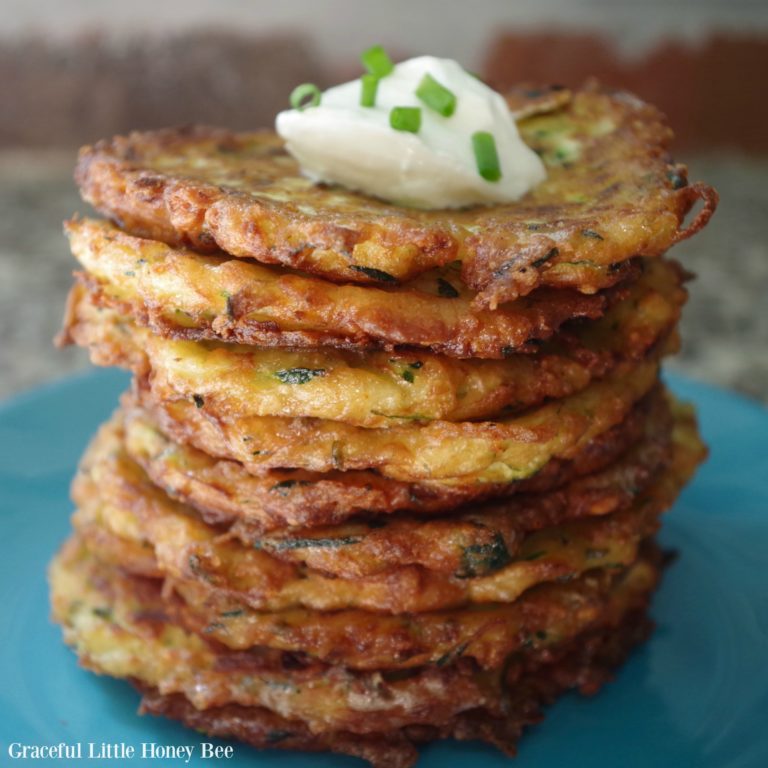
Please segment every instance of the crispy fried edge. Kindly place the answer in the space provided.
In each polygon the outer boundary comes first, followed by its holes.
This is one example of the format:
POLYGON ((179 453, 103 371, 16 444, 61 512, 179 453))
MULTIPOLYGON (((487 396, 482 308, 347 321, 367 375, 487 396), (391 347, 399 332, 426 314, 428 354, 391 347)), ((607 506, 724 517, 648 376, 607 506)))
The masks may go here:
POLYGON ((520 493, 540 493, 604 469, 642 436, 651 400, 645 397, 623 422, 599 436, 570 460, 552 460, 534 477, 512 483, 454 486, 437 483, 403 483, 366 470, 327 473, 287 472, 277 469, 254 475, 236 461, 214 458, 191 446, 172 442, 137 404, 130 394, 123 397, 127 428, 150 429, 156 440, 156 449, 147 454, 128 439, 127 446, 130 454, 145 470, 155 483, 175 497, 193 505, 210 524, 231 524, 238 520, 247 521, 249 531, 264 533, 286 528, 340 524, 354 515, 375 515, 407 510, 426 515, 438 514, 463 504, 480 502, 494 497, 508 498, 520 493), (166 462, 169 452, 179 452, 196 463, 202 461, 211 467, 204 472, 170 467, 166 462), (234 489, 242 489, 246 502, 234 495, 234 489))
MULTIPOLYGON (((368 269, 373 255, 378 265, 387 264, 387 253, 400 253, 406 262, 404 270, 390 268, 397 280, 459 258, 463 261, 463 282, 479 292, 477 304, 494 308, 500 303, 521 296, 559 276, 545 256, 555 249, 560 262, 589 261, 592 252, 578 235, 592 223, 585 217, 555 237, 544 235, 532 237, 526 224, 513 233, 507 224, 498 229, 499 244, 493 244, 494 236, 473 237, 458 224, 432 224, 430 219, 449 216, 445 211, 434 215, 394 208, 351 193, 332 192, 365 206, 366 211, 378 204, 379 218, 344 216, 337 222, 323 222, 294 210, 288 211, 273 202, 240 192, 235 194, 211 183, 157 172, 141 165, 142 154, 173 153, 193 142, 213 142, 235 151, 253 137, 210 128, 197 127, 178 131, 161 131, 114 138, 81 150, 75 176, 85 200, 133 232, 209 251, 217 246, 237 256, 249 256, 268 263, 279 263, 344 281, 371 281, 362 271, 349 268, 351 260, 368 269), (511 265, 500 272, 502 263, 511 265)), ((658 255, 675 243, 692 235, 706 224, 717 206, 717 193, 705 184, 687 185, 684 167, 672 164, 665 152, 672 134, 658 110, 630 95, 586 86, 574 99, 604 99, 620 117, 617 132, 634 148, 646 153, 646 162, 661 178, 667 174, 686 183, 680 189, 670 180, 655 208, 641 213, 652 221, 670 218, 659 237, 639 237, 629 252, 622 252, 628 245, 603 249, 601 258, 612 264, 639 254, 658 255), (698 198, 704 200, 704 207, 689 225, 681 228, 684 217, 698 198)), ((596 290, 594 274, 584 289, 596 290)), ((264 134, 264 140, 280 143, 264 134)))

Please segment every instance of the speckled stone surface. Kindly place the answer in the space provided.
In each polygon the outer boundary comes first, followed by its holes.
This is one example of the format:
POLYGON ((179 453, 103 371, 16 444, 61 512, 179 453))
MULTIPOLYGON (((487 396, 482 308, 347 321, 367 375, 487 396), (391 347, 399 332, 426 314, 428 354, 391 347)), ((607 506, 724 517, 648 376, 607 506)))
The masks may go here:
MULTIPOLYGON (((712 155, 688 158, 692 179, 703 179, 718 187, 722 205, 706 230, 672 251, 687 267, 699 275, 690 285, 691 297, 682 322, 683 351, 668 367, 722 386, 729 387, 768 402, 768 158, 758 159, 738 156, 712 155)), ((70 177, 75 155, 70 152, 49 154, 17 151, 0 155, 0 397, 6 397, 34 385, 88 366, 87 356, 81 349, 54 350, 51 341, 59 327, 74 264, 61 231, 61 222, 76 211, 87 212, 87 206, 81 203, 70 177)))

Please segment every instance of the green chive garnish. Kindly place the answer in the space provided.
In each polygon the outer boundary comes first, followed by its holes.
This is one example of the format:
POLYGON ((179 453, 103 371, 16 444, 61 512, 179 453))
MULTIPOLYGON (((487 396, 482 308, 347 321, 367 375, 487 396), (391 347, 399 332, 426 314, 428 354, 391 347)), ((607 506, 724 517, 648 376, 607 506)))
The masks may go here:
POLYGON ((321 91, 317 86, 311 83, 305 83, 296 87, 292 92, 290 96, 290 103, 292 108, 302 111, 306 108, 319 105, 321 100, 321 91))
POLYGON ((472 134, 472 143, 475 156, 478 173, 486 180, 492 182, 498 181, 502 175, 495 140, 492 134, 488 132, 480 131, 472 134))
POLYGON ((416 133, 420 130, 421 124, 421 109, 417 107, 394 107, 390 112, 390 126, 396 130, 416 133))
POLYGON ((429 74, 425 74, 416 90, 416 94, 423 103, 432 109, 445 117, 449 117, 454 113, 456 105, 456 97, 454 93, 442 85, 429 74))
POLYGON ((361 61, 366 70, 372 75, 381 78, 390 74, 394 70, 394 65, 387 53, 381 45, 375 45, 364 52, 361 56, 361 61))
POLYGON ((375 103, 379 79, 376 75, 370 74, 366 74, 361 77, 361 88, 360 105, 363 107, 371 107, 375 106, 375 103))

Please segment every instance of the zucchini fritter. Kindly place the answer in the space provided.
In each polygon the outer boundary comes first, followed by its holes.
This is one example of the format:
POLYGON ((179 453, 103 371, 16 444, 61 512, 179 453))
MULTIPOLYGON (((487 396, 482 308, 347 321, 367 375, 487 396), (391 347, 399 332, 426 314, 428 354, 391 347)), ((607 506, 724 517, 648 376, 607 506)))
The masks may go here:
MULTIPOLYGON (((302 606, 324 611, 354 608, 395 613, 430 611, 480 603, 512 602, 537 583, 573 578, 590 569, 628 566, 636 559, 639 542, 655 532, 659 515, 671 505, 700 459, 701 448, 693 425, 681 419, 677 426, 671 466, 657 476, 644 492, 631 494, 629 507, 613 513, 570 522, 537 520, 535 503, 528 509, 511 508, 490 518, 475 514, 474 522, 487 528, 496 525, 492 547, 465 546, 456 572, 438 573, 419 565, 394 564, 383 573, 350 579, 328 577, 300 563, 282 562, 260 547, 245 545, 205 524, 188 508, 166 497, 126 455, 117 435, 106 429, 90 447, 73 486, 73 499, 79 508, 73 520, 84 540, 101 544, 106 535, 125 540, 128 547, 111 546, 100 555, 129 570, 137 570, 131 563, 132 548, 153 547, 159 572, 179 582, 192 581, 210 591, 212 600, 233 599, 257 610, 279 611, 302 606), (518 523, 513 516, 516 510, 529 515, 518 523), (526 523, 538 531, 526 532, 526 523)), ((330 540, 341 550, 347 546, 345 536, 330 529, 330 540)), ((443 523, 450 543, 450 520, 443 523)), ((144 552, 138 573, 145 573, 144 552)), ((385 528, 380 537, 386 547, 385 528)))
MULTIPOLYGON (((300 563, 321 572, 344 578, 359 578, 386 572, 397 566, 408 564, 463 578, 487 575, 514 559, 521 559, 521 543, 533 553, 549 549, 532 543, 524 534, 561 525, 567 521, 612 514, 625 509, 643 492, 672 457, 672 425, 666 399, 656 395, 646 419, 646 430, 641 440, 609 467, 574 480, 560 488, 537 494, 520 494, 510 499, 456 509, 450 517, 437 519, 400 514, 385 518, 358 519, 341 525, 262 533, 251 529, 245 521, 239 520, 228 529, 241 540, 289 562, 300 563)), ((689 415, 678 415, 675 420, 675 447, 679 447, 683 437, 693 435, 685 449, 695 454, 695 423, 689 415)))
POLYGON ((503 695, 503 714, 497 717, 485 708, 462 712, 445 725, 409 726, 400 730, 373 734, 351 734, 344 732, 313 733, 303 722, 286 720, 265 709, 232 705, 198 710, 181 694, 163 695, 142 685, 142 711, 167 716, 210 735, 235 738, 256 747, 338 752, 353 755, 369 761, 374 768, 411 768, 418 757, 414 745, 445 738, 488 742, 509 756, 514 756, 517 744, 525 727, 539 722, 544 715, 543 708, 568 689, 577 690, 584 695, 592 695, 613 678, 614 669, 624 661, 630 649, 646 639, 653 626, 644 608, 626 611, 617 625, 590 630, 554 649, 547 649, 540 654, 530 653, 513 660, 507 670, 507 688, 503 695))
POLYGON ((642 362, 620 364, 607 377, 562 400, 553 401, 514 417, 492 422, 457 422, 435 421, 422 425, 393 426, 386 429, 369 429, 326 420, 297 418, 230 416, 216 412, 203 400, 157 400, 146 382, 136 381, 139 399, 165 433, 180 443, 189 443, 211 455, 238 461, 254 473, 273 468, 292 468, 316 471, 377 469, 382 475, 404 482, 439 480, 447 484, 504 483, 531 477, 553 459, 571 459, 592 440, 627 417, 634 405, 655 386, 659 365, 657 353, 642 362))
MULTIPOLYGON (((206 601, 191 609, 199 590, 195 585, 167 580, 160 596, 161 581, 131 576, 98 560, 77 536, 70 541, 52 567, 54 615, 65 627, 83 616, 84 630, 97 624, 96 648, 99 642, 120 668, 132 663, 141 665, 139 674, 110 672, 119 676, 130 675, 156 685, 159 671, 169 660, 153 654, 133 661, 119 653, 120 645, 109 649, 104 633, 120 632, 110 624, 124 625, 137 617, 146 616, 149 621, 171 621, 171 635, 163 641, 176 661, 170 668, 178 681, 209 669, 213 648, 208 641, 216 640, 232 650, 250 649, 256 662, 265 649, 303 653, 314 661, 343 665, 348 669, 379 671, 390 669, 463 670, 475 670, 472 659, 484 670, 498 670, 511 652, 548 650, 600 623, 614 624, 629 605, 642 604, 659 577, 657 566, 643 556, 627 569, 598 569, 568 584, 546 584, 531 590, 513 604, 492 604, 469 609, 396 616, 358 611, 320 612, 304 609, 267 613, 217 603, 206 607, 211 618, 193 634, 181 630, 183 624, 205 619, 206 601), (156 594, 152 605, 139 606, 147 592, 156 594), (168 591, 169 583, 190 602, 184 603, 168 591), (290 647, 300 635, 308 642, 303 648, 290 647), (334 636, 341 645, 330 644, 334 636)), ((269 685, 243 686, 237 675, 228 676, 226 667, 213 670, 223 677, 220 685, 198 686, 195 706, 214 706, 241 695, 240 703, 259 704, 252 696, 270 695, 269 685)), ((308 698, 315 698, 301 718, 313 723, 328 717, 327 713, 310 691, 308 698)), ((345 705, 341 702, 329 701, 329 707, 345 705)), ((390 698, 383 691, 382 706, 390 698)), ((404 674, 400 681, 413 679, 404 674)))
POLYGON ((123 552, 121 556, 132 563, 139 559, 138 572, 146 573, 141 563, 162 531, 176 530, 174 548, 166 550, 186 569, 193 553, 196 573, 205 573, 205 562, 224 562, 217 556, 207 556, 208 546, 194 553, 190 549, 211 540, 214 550, 220 541, 233 546, 217 534, 227 531, 243 543, 291 564, 307 566, 318 573, 350 579, 371 577, 405 566, 419 566, 429 571, 463 579, 488 575, 514 560, 524 560, 528 549, 535 552, 548 548, 526 541, 526 533, 560 525, 570 520, 608 515, 625 509, 635 501, 670 458, 672 427, 665 398, 657 395, 646 419, 646 432, 639 443, 608 468, 579 479, 549 493, 521 495, 511 500, 466 507, 445 518, 402 515, 354 520, 341 525, 278 531, 265 535, 240 518, 201 517, 215 527, 205 528, 188 507, 175 503, 151 483, 128 454, 123 427, 117 418, 103 425, 84 456, 73 486, 73 498, 80 508, 78 528, 90 527, 92 537, 100 538, 104 527, 126 545, 136 541, 136 552, 123 552), (183 539, 188 543, 187 551, 180 551, 183 539))
POLYGON ((592 694, 631 647, 648 635, 645 607, 658 578, 658 557, 651 552, 617 580, 604 600, 604 611, 570 641, 553 646, 539 638, 502 666, 481 673, 470 660, 461 658, 400 673, 354 671, 321 663, 305 656, 258 649, 246 654, 225 650, 183 630, 169 618, 159 581, 133 578, 99 564, 75 538, 64 547, 49 568, 53 613, 84 665, 97 672, 130 679, 145 694, 144 709, 178 718, 211 734, 242 736, 255 746, 322 749, 356 754, 382 766, 412 765, 416 755, 412 743, 438 737, 481 738, 511 752, 523 726, 562 690, 571 687, 592 694))
POLYGON ((641 401, 623 421, 597 437, 569 460, 550 460, 535 476, 510 483, 482 483, 450 485, 436 481, 402 483, 369 470, 334 471, 325 473, 278 469, 252 474, 239 462, 215 458, 191 446, 171 441, 129 395, 123 397, 125 408, 117 418, 125 420, 125 446, 132 458, 142 466, 154 483, 173 496, 193 505, 210 524, 238 522, 248 536, 288 528, 339 524, 354 515, 388 514, 400 510, 411 510, 432 515, 448 511, 460 505, 493 497, 506 498, 519 493, 548 491, 579 477, 602 470, 650 431, 655 440, 664 440, 667 424, 665 416, 652 406, 655 399, 653 393, 641 401))
POLYGON ((216 342, 181 341, 158 337, 114 310, 95 307, 94 298, 78 285, 72 289, 63 335, 90 349, 92 362, 132 369, 136 375, 148 377, 154 399, 202 399, 212 411, 223 415, 309 417, 335 420, 359 426, 384 428, 413 421, 467 421, 517 412, 547 399, 561 398, 578 391, 622 361, 640 359, 669 335, 678 318, 686 295, 679 266, 656 259, 647 263, 639 280, 627 289, 627 296, 597 321, 574 323, 562 329, 561 336, 544 343, 536 355, 514 355, 505 360, 458 360, 425 352, 363 352, 326 349, 306 350, 269 349, 216 342))
MULTIPOLYGON (((157 334, 190 339, 218 339, 262 346, 390 348, 400 345, 428 348, 453 357, 503 358, 514 352, 535 351, 537 341, 550 337, 568 319, 601 316, 612 301, 621 296, 621 285, 588 297, 573 290, 542 289, 529 297, 500 306, 496 311, 473 308, 470 295, 450 267, 423 275, 404 286, 384 288, 336 284, 239 259, 170 248, 160 242, 132 237, 105 222, 74 220, 65 225, 73 252, 87 272, 77 277, 88 285, 101 303, 118 309, 157 334)), ((613 284, 636 275, 636 265, 630 263, 615 274, 613 284)))
MULTIPOLYGON (((420 211, 387 204, 340 189, 310 183, 273 133, 234 134, 225 130, 198 128, 132 134, 81 149, 75 178, 85 199, 129 232, 209 252, 216 249, 272 264, 281 264, 335 280, 388 284, 460 260, 462 282, 478 293, 477 305, 493 308, 543 285, 593 291, 612 283, 611 265, 638 255, 657 256, 704 225, 716 206, 716 193, 703 185, 688 186, 685 169, 671 163, 666 150, 672 134, 656 109, 627 94, 587 87, 554 110, 522 119, 518 126, 523 140, 541 155, 547 169, 547 179, 514 204, 472 208, 462 211, 420 211), (692 224, 682 229, 683 218, 698 197, 706 204, 692 224)), ((518 95, 516 107, 526 108, 518 95)))

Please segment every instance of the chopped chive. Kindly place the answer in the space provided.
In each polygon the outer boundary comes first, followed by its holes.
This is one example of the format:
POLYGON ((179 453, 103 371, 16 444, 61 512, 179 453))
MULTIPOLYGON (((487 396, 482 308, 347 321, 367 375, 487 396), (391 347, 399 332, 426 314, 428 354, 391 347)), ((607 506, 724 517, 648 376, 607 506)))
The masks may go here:
POLYGON ((421 126, 421 109, 417 107, 406 107, 394 107, 390 112, 390 126, 396 130, 414 133, 418 133, 421 126))
POLYGON ((414 375, 412 371, 407 369, 402 372, 402 377, 406 382, 410 383, 414 383, 414 375))
POLYGON ((472 134, 472 143, 479 175, 489 182, 495 182, 499 180, 502 175, 495 140, 492 134, 488 132, 480 131, 472 134))
POLYGON ((428 107, 445 117, 450 117, 454 113, 457 100, 455 94, 437 81, 430 74, 425 74, 415 92, 419 99, 428 107))
POLYGON ((394 65, 389 56, 381 45, 376 45, 363 52, 360 58, 363 65, 370 74, 380 78, 387 76, 393 71, 394 65))
POLYGON ((317 86, 311 83, 305 83, 296 87, 292 92, 290 96, 290 103, 292 108, 302 111, 309 107, 318 106, 321 101, 321 91, 317 86))
POLYGON ((199 409, 203 407, 204 405, 204 399, 201 395, 197 394, 193 394, 193 399, 195 406, 199 409))
POLYGON ((361 88, 360 105, 363 107, 374 107, 375 103, 379 80, 380 78, 372 74, 366 74, 361 77, 361 88))

